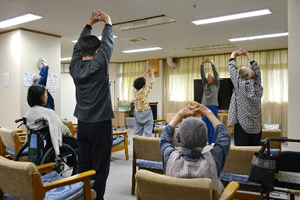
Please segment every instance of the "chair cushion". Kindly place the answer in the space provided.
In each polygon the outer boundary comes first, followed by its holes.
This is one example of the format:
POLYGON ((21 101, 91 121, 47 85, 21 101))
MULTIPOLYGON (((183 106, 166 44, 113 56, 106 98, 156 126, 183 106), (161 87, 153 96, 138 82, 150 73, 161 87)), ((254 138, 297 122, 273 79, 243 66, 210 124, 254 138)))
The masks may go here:
POLYGON ((119 136, 115 139, 113 139, 113 145, 115 145, 122 142, 123 140, 124 142, 124 135, 121 135, 119 136))
MULTIPOLYGON (((60 187, 58 188, 53 189, 47 192, 46 193, 44 200, 50 200, 54 199, 59 200, 64 200, 69 199, 71 200, 79 198, 80 196, 84 194, 83 182, 79 182, 74 184, 60 187)), ((52 171, 52 172, 42 176, 42 180, 43 184, 49 183, 54 181, 62 179, 62 178, 56 171, 52 171)), ((10 194, 4 194, 4 200, 19 200, 21 199, 8 195, 10 194)), ((94 183, 94 180, 91 180, 91 187, 94 183)))
MULTIPOLYGON (((15 149, 7 148, 6 147, 6 152, 11 155, 15 155, 15 149)), ((21 155, 22 156, 28 155, 28 147, 25 149, 24 150, 21 155)))
POLYGON ((141 168, 152 169, 156 169, 163 170, 163 166, 162 162, 154 161, 146 160, 142 159, 138 159, 136 162, 136 166, 140 167, 141 168))
POLYGON ((155 128, 161 127, 165 127, 167 125, 156 123, 155 124, 155 128))
POLYGON ((254 182, 252 182, 248 180, 249 176, 247 175, 236 174, 228 173, 221 172, 220 177, 219 177, 221 180, 229 182, 234 181, 238 182, 239 184, 252 185, 256 186, 260 186, 261 185, 254 182))
MULTIPOLYGON (((79 182, 71 185, 64 186, 50 190, 51 191, 46 192, 45 199, 44 197, 45 200, 58 199, 64 200, 65 199, 69 199, 70 195, 71 196, 73 197, 70 199, 75 199, 79 197, 81 195, 80 192, 80 191, 83 187, 83 182, 79 182)), ((62 178, 56 171, 52 171, 52 172, 47 174, 43 176, 42 177, 43 184, 49 183, 54 181, 62 179, 62 178)))

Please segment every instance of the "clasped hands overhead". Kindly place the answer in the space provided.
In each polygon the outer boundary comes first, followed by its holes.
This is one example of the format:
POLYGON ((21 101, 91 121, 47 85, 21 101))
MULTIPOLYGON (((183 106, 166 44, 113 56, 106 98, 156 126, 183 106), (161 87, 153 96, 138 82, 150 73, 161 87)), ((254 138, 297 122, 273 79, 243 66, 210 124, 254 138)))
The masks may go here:
POLYGON ((178 114, 180 114, 183 119, 189 117, 198 117, 199 115, 203 116, 207 116, 211 111, 205 106, 197 102, 193 101, 191 101, 187 106, 178 112, 178 114))

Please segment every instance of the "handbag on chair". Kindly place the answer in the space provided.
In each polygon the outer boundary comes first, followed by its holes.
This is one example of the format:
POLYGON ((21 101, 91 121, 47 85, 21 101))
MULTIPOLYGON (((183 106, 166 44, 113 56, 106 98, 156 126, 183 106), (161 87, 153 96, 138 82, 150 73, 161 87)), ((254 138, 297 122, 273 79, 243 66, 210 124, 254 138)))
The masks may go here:
POLYGON ((270 143, 269 139, 266 139, 262 141, 262 148, 258 151, 260 152, 255 152, 254 156, 253 156, 251 169, 250 174, 248 180, 257 183, 261 184, 264 189, 267 190, 271 190, 273 187, 275 171, 276 163, 276 156, 272 156, 270 153, 270 143))

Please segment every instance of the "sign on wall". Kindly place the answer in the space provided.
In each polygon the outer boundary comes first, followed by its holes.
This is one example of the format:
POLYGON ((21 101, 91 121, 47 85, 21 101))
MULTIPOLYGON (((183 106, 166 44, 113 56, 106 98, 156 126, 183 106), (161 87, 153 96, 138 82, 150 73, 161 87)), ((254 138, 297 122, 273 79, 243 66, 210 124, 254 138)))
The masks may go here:
POLYGON ((9 87, 9 73, 3 73, 3 87, 9 87))

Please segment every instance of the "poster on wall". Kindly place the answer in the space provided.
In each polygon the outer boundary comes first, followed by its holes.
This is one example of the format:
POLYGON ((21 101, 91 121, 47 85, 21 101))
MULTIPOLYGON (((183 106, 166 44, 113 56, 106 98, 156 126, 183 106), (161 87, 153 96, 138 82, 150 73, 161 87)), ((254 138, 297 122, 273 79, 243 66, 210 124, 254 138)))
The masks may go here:
POLYGON ((24 86, 27 87, 31 86, 33 82, 33 78, 35 74, 36 73, 28 72, 24 72, 24 86))
POLYGON ((47 83, 47 89, 50 91, 57 91, 58 87, 58 76, 59 75, 50 73, 48 74, 47 83))
POLYGON ((9 73, 3 73, 3 87, 9 87, 9 73))

